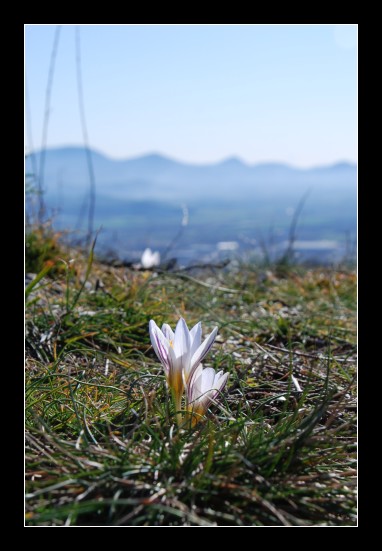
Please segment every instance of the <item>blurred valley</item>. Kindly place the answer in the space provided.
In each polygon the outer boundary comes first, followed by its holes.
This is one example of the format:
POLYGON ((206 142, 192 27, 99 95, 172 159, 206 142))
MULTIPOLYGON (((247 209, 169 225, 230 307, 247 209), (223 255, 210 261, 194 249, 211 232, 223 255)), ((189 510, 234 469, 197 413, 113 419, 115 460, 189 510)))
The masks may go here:
MULTIPOLYGON (((94 229, 102 227, 97 242, 98 251, 124 259, 137 260, 146 247, 158 250, 165 256, 174 257, 183 265, 204 261, 212 261, 230 256, 253 258, 261 257, 266 253, 274 260, 285 251, 295 210, 305 197, 297 222, 294 250, 297 260, 316 262, 338 262, 345 258, 350 259, 355 257, 357 180, 356 164, 343 163, 308 169, 300 169, 285 164, 273 163, 248 165, 236 157, 214 164, 195 165, 179 162, 157 154, 153 154, 125 160, 115 160, 92 150, 96 189, 94 229)), ((44 199, 55 228, 69 230, 72 239, 78 239, 86 233, 89 202, 89 175, 85 150, 80 147, 46 149, 44 177, 44 199)), ((32 182, 40 160, 40 153, 36 152, 26 158, 27 181, 32 182)), ((36 208, 36 196, 27 198, 27 213, 32 215, 36 208)))

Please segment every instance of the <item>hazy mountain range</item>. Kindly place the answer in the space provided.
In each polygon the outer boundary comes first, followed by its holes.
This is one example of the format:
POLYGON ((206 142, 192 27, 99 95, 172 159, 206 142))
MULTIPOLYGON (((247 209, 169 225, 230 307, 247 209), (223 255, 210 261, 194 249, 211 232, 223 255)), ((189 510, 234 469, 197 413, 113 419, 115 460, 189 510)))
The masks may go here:
MULTIPOLYGON (((299 222, 299 237, 312 241, 326 239, 343 240, 346 234, 356 234, 356 194, 357 172, 356 165, 344 162, 326 166, 303 169, 280 163, 261 163, 250 165, 233 156, 219 163, 199 165, 179 162, 158 154, 151 154, 124 160, 116 160, 91 150, 97 192, 96 211, 96 225, 103 225, 105 240, 108 233, 124 235, 123 242, 129 241, 128 248, 150 244, 159 248, 164 247, 179 226, 182 216, 180 208, 183 203, 189 207, 190 223, 182 238, 185 245, 199 244, 238 239, 243 235, 249 239, 258 238, 258 234, 272 230, 279 241, 285 238, 293 212, 302 197, 309 191, 299 222)), ((77 228, 85 216, 89 192, 89 175, 85 149, 78 147, 63 147, 46 150, 45 158, 44 183, 45 198, 49 208, 56 210, 61 225, 77 228)), ((26 158, 26 174, 33 175, 35 166, 39 167, 40 153, 26 158)))
MULTIPOLYGON (((91 152, 98 193, 110 196, 132 199, 181 200, 196 200, 217 197, 231 199, 264 196, 268 197, 276 193, 287 195, 305 192, 307 188, 312 187, 325 191, 344 191, 348 193, 355 193, 356 181, 356 166, 349 163, 338 163, 333 165, 306 169, 301 169, 279 163, 261 163, 250 165, 233 156, 219 163, 198 165, 184 163, 156 154, 151 154, 124 160, 111 159, 96 151, 91 152)), ((57 192, 57 186, 63 186, 68 194, 77 194, 80 190, 85 191, 90 182, 85 151, 82 147, 66 147, 46 150, 44 178, 48 194, 57 192)), ((27 159, 27 172, 33 172, 30 155, 27 159)), ((38 151, 35 155, 38 167, 40 156, 38 151)))

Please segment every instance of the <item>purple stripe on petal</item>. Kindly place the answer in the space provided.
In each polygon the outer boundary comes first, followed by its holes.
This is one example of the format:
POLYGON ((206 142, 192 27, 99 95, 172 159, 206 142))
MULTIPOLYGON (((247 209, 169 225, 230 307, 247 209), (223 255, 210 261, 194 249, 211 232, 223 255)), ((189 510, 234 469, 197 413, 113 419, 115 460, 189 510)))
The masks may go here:
POLYGON ((159 359, 161 359, 160 356, 160 352, 158 348, 158 338, 160 334, 160 331, 153 320, 150 320, 149 327, 149 331, 150 335, 151 343, 155 352, 159 359))
POLYGON ((155 340, 157 345, 158 353, 159 358, 161 362, 165 369, 165 370, 169 370, 168 354, 165 348, 161 342, 158 336, 159 335, 155 335, 155 340))

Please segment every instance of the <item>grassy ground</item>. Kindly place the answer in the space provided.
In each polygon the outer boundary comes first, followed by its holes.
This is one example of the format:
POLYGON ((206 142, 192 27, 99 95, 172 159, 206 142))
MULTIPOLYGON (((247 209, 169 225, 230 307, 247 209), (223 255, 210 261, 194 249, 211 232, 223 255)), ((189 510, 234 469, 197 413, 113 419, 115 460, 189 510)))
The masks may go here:
POLYGON ((72 251, 73 263, 56 262, 52 277, 48 274, 26 290, 26 524, 34 526, 93 525, 185 526, 356 525, 356 406, 355 387, 356 365, 356 280, 353 271, 290 269, 284 271, 237 265, 221 270, 175 273, 136 272, 125 268, 107 267, 72 251), (148 320, 174 325, 182 315, 190 326, 201 319, 204 335, 218 324, 220 333, 204 364, 230 373, 220 408, 213 405, 204 421, 191 428, 178 428, 166 388, 163 371, 149 343, 148 320), (297 377, 301 393, 290 376, 297 377))

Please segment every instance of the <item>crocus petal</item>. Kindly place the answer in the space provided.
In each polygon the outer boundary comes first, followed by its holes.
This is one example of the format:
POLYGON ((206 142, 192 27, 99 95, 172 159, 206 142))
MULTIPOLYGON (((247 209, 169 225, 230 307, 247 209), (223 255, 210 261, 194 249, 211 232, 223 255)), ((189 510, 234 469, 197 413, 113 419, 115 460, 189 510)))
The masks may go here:
POLYGON ((177 358, 176 358, 174 350, 171 346, 169 349, 169 368, 167 380, 170 387, 175 393, 177 395, 182 395, 184 386, 183 383, 183 374, 181 361, 177 358))
POLYGON ((212 368, 205 368, 200 377, 200 382, 198 386, 200 389, 200 394, 196 401, 197 403, 197 409, 201 412, 205 413, 207 410, 211 402, 216 395, 218 391, 215 390, 215 370, 212 368))
POLYGON ((157 250, 152 256, 152 265, 155 266, 159 266, 160 264, 160 254, 157 250))
POLYGON ((203 394, 209 391, 214 388, 215 370, 212 368, 205 368, 202 373, 201 382, 201 393, 203 394))
POLYGON ((178 358, 184 358, 185 356, 189 356, 190 352, 190 336, 188 328, 186 323, 184 319, 181 317, 177 324, 175 331, 173 347, 174 348, 175 356, 178 358))
POLYGON ((188 379, 184 381, 186 386, 187 394, 187 402, 190 403, 195 399, 194 396, 198 395, 198 397, 201 393, 197 394, 197 388, 195 384, 201 374, 203 370, 203 368, 202 364, 199 364, 188 379))
POLYGON ((221 372, 220 371, 216 376, 214 382, 214 390, 212 394, 211 395, 211 401, 213 401, 218 394, 222 392, 227 382, 227 381, 229 374, 227 373, 223 374, 222 370, 221 372))
POLYGON ((143 267, 146 268, 150 268, 152 265, 152 252, 150 248, 146 248, 143 253, 141 257, 141 262, 143 267))
POLYGON ((219 327, 215 327, 208 337, 204 341, 198 348, 195 353, 191 356, 190 370, 188 374, 186 374, 186 378, 190 378, 194 371, 203 360, 207 354, 211 347, 216 337, 217 332, 219 327))
POLYGON ((174 340, 174 333, 171 328, 169 324, 163 324, 162 327, 162 332, 165 337, 170 341, 173 342, 174 340))
POLYGON ((196 401, 200 399, 200 397, 202 394, 202 380, 203 374, 202 376, 203 370, 201 371, 200 372, 198 367, 198 376, 196 377, 195 378, 193 374, 192 380, 192 384, 189 384, 188 389, 188 401, 191 406, 192 410, 195 406, 196 401))
POLYGON ((169 360, 169 350, 170 346, 168 341, 165 337, 162 332, 153 320, 150 320, 149 325, 149 331, 150 335, 151 343, 158 358, 162 364, 165 369, 166 375, 168 372, 170 367, 169 360))
MULTIPOLYGON (((205 393, 196 401, 198 410, 201 413, 205 413, 212 402, 214 402, 217 395, 222 392, 227 381, 228 377, 228 373, 225 373, 218 381, 215 375, 215 378, 213 384, 210 390, 205 391, 205 393)), ((204 382, 202 379, 202 386, 204 382)))
POLYGON ((201 344, 202 331, 200 322, 198 322, 190 331, 191 346, 190 351, 190 356, 192 359, 192 357, 197 350, 201 344))

